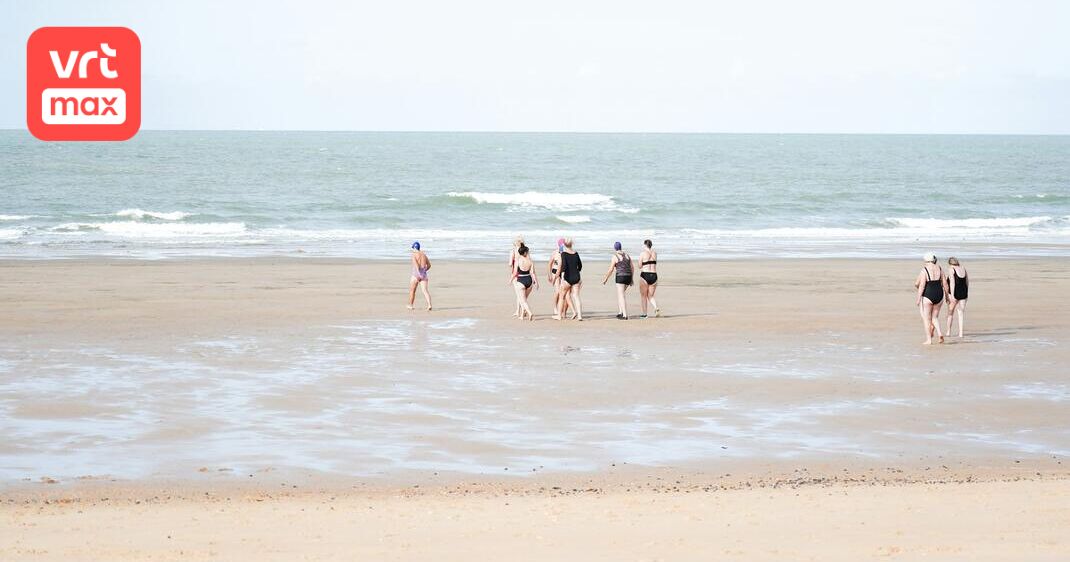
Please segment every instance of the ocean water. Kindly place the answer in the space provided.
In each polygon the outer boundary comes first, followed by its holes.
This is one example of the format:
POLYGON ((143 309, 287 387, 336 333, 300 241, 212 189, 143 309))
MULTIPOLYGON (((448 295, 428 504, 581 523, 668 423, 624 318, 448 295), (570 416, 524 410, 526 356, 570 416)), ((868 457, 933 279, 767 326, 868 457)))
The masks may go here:
POLYGON ((1070 255, 1070 136, 938 136, 645 134, 206 132, 143 132, 125 143, 43 143, 20 131, 0 131, 0 257, 28 259, 95 256, 153 259, 188 256, 323 256, 404 259, 411 240, 419 239, 433 257, 480 259, 500 256, 515 235, 523 235, 537 255, 550 250, 556 237, 572 235, 581 250, 604 250, 616 239, 635 250, 644 238, 652 238, 664 259, 708 257, 916 256, 931 249, 941 256, 1070 255))

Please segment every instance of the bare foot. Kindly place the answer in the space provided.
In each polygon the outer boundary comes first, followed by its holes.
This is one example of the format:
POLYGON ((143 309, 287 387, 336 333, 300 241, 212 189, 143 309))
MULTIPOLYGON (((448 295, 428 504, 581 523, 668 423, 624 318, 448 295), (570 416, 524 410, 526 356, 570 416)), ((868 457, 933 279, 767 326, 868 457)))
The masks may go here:
POLYGON ((939 343, 941 344, 945 343, 945 339, 943 335, 939 336, 939 343))
POLYGON ((427 311, 431 311, 433 310, 431 306, 430 305, 427 307, 427 311))
POLYGON ((923 341, 923 345, 932 345, 932 340, 928 340, 924 342, 923 341))
POLYGON ((556 314, 552 316, 552 319, 557 320, 561 320, 561 316, 556 314))
POLYGON ((412 305, 408 305, 405 307, 409 310, 414 310, 414 306, 412 305))

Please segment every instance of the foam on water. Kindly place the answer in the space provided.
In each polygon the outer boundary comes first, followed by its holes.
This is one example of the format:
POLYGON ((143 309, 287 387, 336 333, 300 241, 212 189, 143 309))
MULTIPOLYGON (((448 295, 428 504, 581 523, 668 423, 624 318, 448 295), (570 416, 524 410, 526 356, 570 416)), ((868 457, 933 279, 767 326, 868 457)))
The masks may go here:
POLYGON ((115 213, 115 216, 124 217, 128 217, 136 219, 142 219, 147 217, 156 219, 173 221, 182 220, 191 216, 191 214, 182 211, 164 212, 147 211, 135 208, 133 209, 124 209, 115 213))

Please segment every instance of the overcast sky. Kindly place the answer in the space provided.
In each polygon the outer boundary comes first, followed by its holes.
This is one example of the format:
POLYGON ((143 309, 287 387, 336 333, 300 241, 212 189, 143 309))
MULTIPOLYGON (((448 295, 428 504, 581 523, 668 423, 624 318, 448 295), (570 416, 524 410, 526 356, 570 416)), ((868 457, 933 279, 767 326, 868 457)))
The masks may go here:
POLYGON ((143 129, 461 130, 956 133, 1070 133, 1070 1, 783 1, 779 2, 461 1, 148 2, 0 0, 0 128, 25 128, 25 40, 35 28, 52 25, 126 25, 138 33, 143 46, 143 129))

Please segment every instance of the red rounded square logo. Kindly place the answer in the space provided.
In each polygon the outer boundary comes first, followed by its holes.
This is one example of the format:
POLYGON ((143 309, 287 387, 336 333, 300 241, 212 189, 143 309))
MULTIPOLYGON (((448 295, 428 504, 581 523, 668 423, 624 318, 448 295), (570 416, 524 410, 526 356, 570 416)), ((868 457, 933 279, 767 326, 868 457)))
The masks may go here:
POLYGON ((27 125, 30 132, 39 139, 49 141, 119 141, 131 138, 139 130, 141 118, 141 47, 139 37, 126 27, 42 27, 33 32, 27 42, 27 125))

